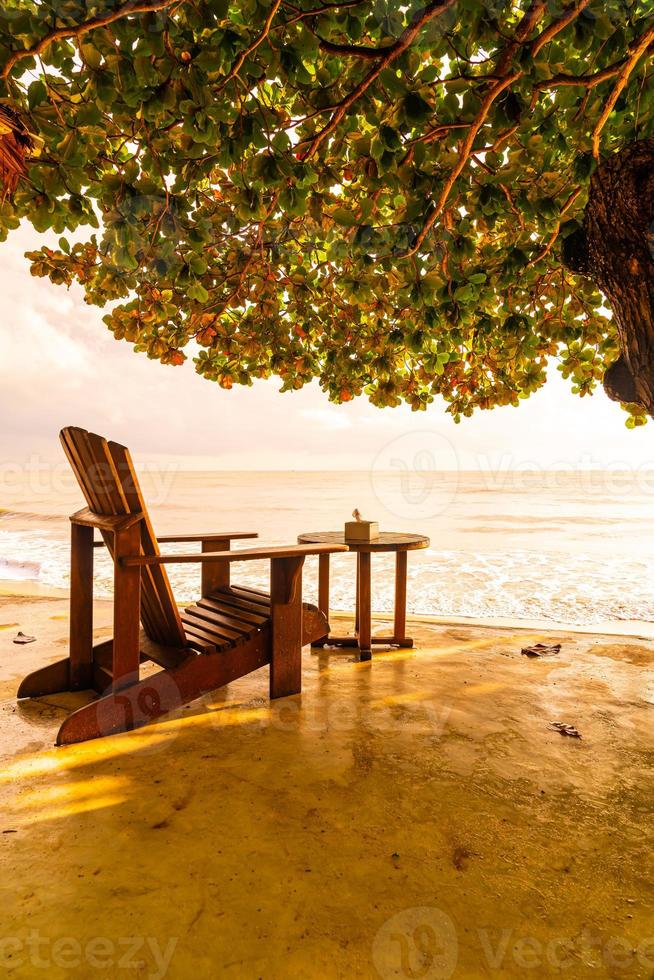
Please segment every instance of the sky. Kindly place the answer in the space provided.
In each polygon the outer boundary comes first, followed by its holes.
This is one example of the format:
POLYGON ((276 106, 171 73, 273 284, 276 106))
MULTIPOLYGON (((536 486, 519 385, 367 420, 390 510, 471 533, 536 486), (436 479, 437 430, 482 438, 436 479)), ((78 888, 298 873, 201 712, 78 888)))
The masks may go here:
POLYGON ((116 341, 102 322, 102 310, 84 304, 80 288, 65 288, 31 276, 24 252, 45 242, 30 226, 23 226, 0 245, 0 453, 3 462, 29 466, 30 459, 59 459, 58 429, 74 423, 129 445, 138 460, 173 461, 190 469, 321 470, 392 468, 399 457, 434 469, 495 470, 563 469, 597 467, 633 469, 654 468, 654 422, 637 431, 626 430, 624 413, 600 391, 591 398, 579 399, 553 368, 547 387, 517 408, 508 407, 481 413, 456 425, 445 412, 444 402, 437 402, 425 413, 414 414, 407 408, 377 409, 361 398, 345 405, 331 405, 316 384, 297 392, 280 394, 277 379, 227 391, 195 374, 192 363, 174 369, 135 353, 128 342, 116 341))

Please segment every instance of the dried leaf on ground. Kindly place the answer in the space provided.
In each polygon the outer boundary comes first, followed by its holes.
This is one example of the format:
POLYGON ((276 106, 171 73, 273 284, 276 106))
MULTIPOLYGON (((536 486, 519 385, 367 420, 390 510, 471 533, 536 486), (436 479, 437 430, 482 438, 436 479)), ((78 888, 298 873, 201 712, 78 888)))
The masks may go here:
POLYGON ((538 643, 534 645, 522 648, 521 654, 530 657, 549 657, 558 655, 561 649, 561 644, 546 644, 538 643))
POLYGON ((559 731, 560 734, 566 736, 574 738, 583 738, 575 726, 566 723, 558 722, 552 723, 552 727, 559 731))

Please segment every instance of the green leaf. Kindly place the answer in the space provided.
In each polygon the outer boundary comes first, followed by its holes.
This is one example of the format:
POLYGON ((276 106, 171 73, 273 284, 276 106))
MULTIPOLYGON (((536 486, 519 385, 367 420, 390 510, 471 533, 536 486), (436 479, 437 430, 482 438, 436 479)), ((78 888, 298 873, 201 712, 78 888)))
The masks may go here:
POLYGON ((405 97, 403 103, 404 115, 408 122, 418 124, 422 123, 432 115, 432 109, 429 103, 417 92, 408 92, 405 97))
POLYGON ((28 94, 28 104, 30 109, 34 109, 47 99, 47 88, 45 84, 41 79, 37 79, 29 85, 28 94))
POLYGON ((190 299, 194 299, 200 303, 207 303, 209 296, 209 294, 206 288, 198 281, 194 281, 187 287, 187 294, 190 299))
POLYGON ((80 43, 80 48, 82 56, 86 63, 93 69, 98 69, 101 67, 103 58, 101 52, 89 41, 82 40, 80 43))
POLYGON ((357 224, 357 219, 355 213, 344 208, 336 208, 332 214, 333 219, 340 225, 351 227, 357 224))
POLYGON ((386 125, 381 125, 380 132, 381 141, 388 150, 394 151, 401 148, 402 144, 399 134, 393 127, 386 125))

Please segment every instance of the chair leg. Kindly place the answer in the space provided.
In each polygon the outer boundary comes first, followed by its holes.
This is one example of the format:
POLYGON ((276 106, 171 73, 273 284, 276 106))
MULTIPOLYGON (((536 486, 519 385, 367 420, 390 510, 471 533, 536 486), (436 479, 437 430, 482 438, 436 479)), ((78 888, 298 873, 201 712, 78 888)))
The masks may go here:
MULTIPOLYGON (((319 555, 319 587, 318 606, 320 611, 324 616, 327 622, 329 622, 330 584, 330 554, 319 555)), ((323 647, 329 639, 328 633, 314 640, 311 645, 314 647, 323 647)))
POLYGON ((73 691, 92 687, 93 656, 93 528, 73 523, 71 527, 71 555, 69 648, 70 662, 70 687, 73 691))
POLYGON ((36 670, 27 675, 21 682, 17 692, 17 699, 37 697, 65 692, 71 690, 70 675, 70 657, 66 658, 47 665, 36 670))
POLYGON ((117 532, 114 539, 114 624, 112 668, 114 692, 139 680, 140 655, 140 594, 141 574, 139 566, 122 566, 121 557, 139 554, 141 532, 139 524, 135 524, 117 532))
POLYGON ((305 557, 293 557, 291 558, 276 558, 271 561, 271 620, 272 646, 270 672, 270 698, 274 699, 301 692, 302 613, 302 569, 305 557))
POLYGON ((33 671, 23 679, 17 692, 17 698, 38 697, 74 690, 81 690, 93 687, 93 647, 92 642, 93 620, 93 528, 72 523, 71 528, 71 569, 69 635, 69 656, 33 671))
POLYGON ((217 689, 267 664, 269 660, 269 637, 266 631, 260 631, 246 643, 230 651, 206 655, 191 656, 174 670, 163 670, 119 691, 108 692, 103 696, 69 715, 62 724, 57 737, 57 745, 65 745, 139 728, 181 705, 189 703, 203 694, 217 689))

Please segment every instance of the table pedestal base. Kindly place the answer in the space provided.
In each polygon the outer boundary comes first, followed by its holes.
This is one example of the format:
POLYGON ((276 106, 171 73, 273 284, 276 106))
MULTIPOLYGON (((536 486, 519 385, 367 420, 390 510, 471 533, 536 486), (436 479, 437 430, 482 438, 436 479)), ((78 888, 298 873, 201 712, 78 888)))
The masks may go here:
MULTIPOLYGON (((361 648, 359 636, 353 635, 342 635, 330 635, 322 639, 311 644, 312 649, 328 647, 336 647, 359 648, 362 660, 367 660, 371 659, 371 650, 361 648)), ((372 636, 370 640, 371 645, 391 646, 403 649, 412 648, 414 642, 412 638, 406 637, 384 636, 372 636)))
MULTIPOLYGON (((393 635, 373 636, 371 630, 371 552, 360 551, 357 555, 355 631, 353 636, 337 636, 330 634, 313 643, 311 647, 337 646, 359 648, 361 660, 371 660, 372 645, 395 646, 399 648, 412 648, 413 640, 405 635, 406 617, 407 567, 407 555, 405 551, 396 553, 395 586, 394 630, 393 635)), ((330 555, 319 555, 319 609, 329 618, 329 601, 330 555)))

